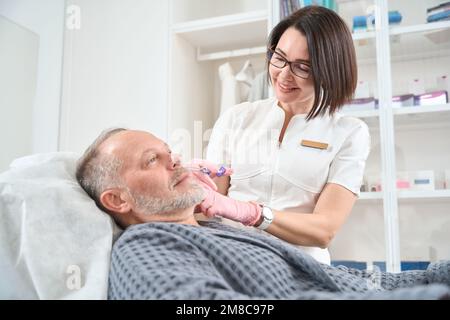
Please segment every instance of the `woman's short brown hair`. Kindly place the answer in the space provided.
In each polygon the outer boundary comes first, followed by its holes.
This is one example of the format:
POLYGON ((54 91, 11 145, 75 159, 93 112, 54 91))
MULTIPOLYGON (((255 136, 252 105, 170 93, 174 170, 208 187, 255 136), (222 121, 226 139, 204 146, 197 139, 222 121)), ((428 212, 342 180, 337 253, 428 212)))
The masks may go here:
MULTIPOLYGON (((352 99, 357 83, 357 67, 355 50, 351 33, 346 24, 334 11, 321 6, 308 6, 298 10, 277 24, 272 31, 269 37, 267 49, 275 49, 282 35, 288 28, 293 27, 306 37, 311 67, 311 76, 313 77, 315 97, 313 106, 306 119, 309 120, 324 114, 328 111, 331 116, 348 101, 352 99)), ((267 59, 267 71, 270 64, 270 51, 268 50, 267 59)))

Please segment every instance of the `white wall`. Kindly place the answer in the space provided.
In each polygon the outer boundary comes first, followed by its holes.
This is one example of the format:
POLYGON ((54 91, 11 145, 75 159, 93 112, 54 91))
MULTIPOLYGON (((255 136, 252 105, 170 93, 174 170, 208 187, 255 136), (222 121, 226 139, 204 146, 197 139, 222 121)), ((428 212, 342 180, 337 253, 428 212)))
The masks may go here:
POLYGON ((71 30, 66 28, 63 75, 63 86, 60 149, 81 152, 86 148, 101 131, 109 127, 122 126, 150 131, 164 139, 167 139, 167 89, 168 23, 168 1, 164 0, 153 1, 139 0, 126 1, 118 0, 69 0, 66 4, 79 6, 80 12, 80 28, 71 30))
POLYGON ((32 112, 35 95, 39 44, 39 37, 34 33, 7 19, 0 15, 0 128, 0 172, 6 170, 13 159, 32 153, 32 112))
POLYGON ((36 91, 32 114, 32 147, 31 151, 34 153, 41 152, 56 151, 58 146, 59 115, 60 97, 63 36, 64 14, 64 0, 0 0, 0 14, 12 21, 36 33, 39 38, 38 73, 37 74, 36 91))

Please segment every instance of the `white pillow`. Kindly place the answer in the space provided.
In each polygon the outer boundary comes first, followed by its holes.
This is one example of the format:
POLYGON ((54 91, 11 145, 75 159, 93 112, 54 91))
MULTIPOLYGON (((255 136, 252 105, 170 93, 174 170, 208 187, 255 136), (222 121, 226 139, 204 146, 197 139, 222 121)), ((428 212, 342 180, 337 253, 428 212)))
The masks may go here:
POLYGON ((15 160, 11 165, 9 170, 0 175, 0 299, 106 299, 107 293, 109 267, 113 238, 117 234, 118 230, 112 219, 105 213, 98 209, 93 200, 84 192, 75 179, 76 160, 80 156, 74 153, 57 152, 30 156, 15 160))

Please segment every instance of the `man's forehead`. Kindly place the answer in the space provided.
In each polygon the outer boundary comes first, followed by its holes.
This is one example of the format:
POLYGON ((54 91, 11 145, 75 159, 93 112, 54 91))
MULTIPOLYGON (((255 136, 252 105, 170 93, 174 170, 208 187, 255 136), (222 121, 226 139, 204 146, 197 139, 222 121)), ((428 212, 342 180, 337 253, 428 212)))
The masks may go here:
POLYGON ((131 130, 127 130, 119 132, 108 139, 103 143, 101 147, 104 152, 111 153, 137 151, 141 150, 142 151, 153 147, 157 148, 162 146, 166 146, 166 143, 148 132, 143 131, 131 130))

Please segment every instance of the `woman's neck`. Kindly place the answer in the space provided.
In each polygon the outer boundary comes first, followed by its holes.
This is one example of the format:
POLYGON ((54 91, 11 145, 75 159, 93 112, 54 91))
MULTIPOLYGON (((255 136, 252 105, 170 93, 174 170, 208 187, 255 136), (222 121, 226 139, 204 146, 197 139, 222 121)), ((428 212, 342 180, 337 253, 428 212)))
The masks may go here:
POLYGON ((313 104, 313 100, 309 99, 308 100, 295 102, 293 103, 286 103, 279 101, 278 102, 278 106, 284 110, 287 116, 291 117, 298 114, 307 114, 312 108, 313 104))

